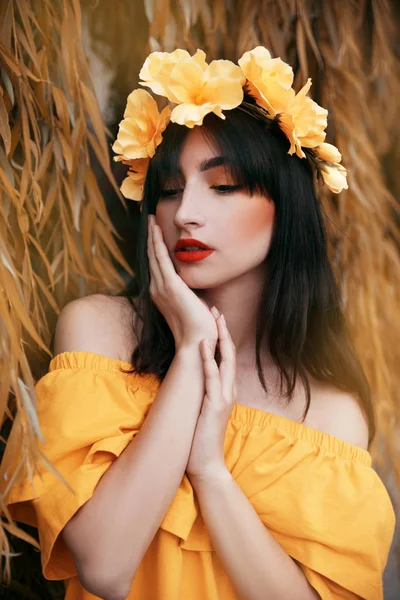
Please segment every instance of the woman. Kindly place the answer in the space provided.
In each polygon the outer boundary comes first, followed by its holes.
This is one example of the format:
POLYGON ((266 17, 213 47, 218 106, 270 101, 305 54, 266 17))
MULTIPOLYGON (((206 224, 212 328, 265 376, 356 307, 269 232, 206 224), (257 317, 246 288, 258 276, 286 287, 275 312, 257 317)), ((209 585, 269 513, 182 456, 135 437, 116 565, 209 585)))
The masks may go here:
POLYGON ((11 490, 8 501, 13 517, 38 526, 45 578, 67 580, 67 598, 220 599, 382 599, 382 575, 394 529, 394 512, 384 486, 371 466, 368 445, 374 434, 374 420, 368 384, 350 343, 327 253, 323 219, 314 189, 313 164, 335 192, 347 185, 338 150, 323 143, 326 112, 305 96, 307 86, 295 96, 288 66, 259 47, 239 60, 240 68, 225 60, 207 64, 203 53, 155 53, 147 59, 141 72, 142 83, 175 104, 159 113, 145 90, 132 91, 114 149, 130 169, 121 190, 131 199, 142 199, 139 250, 138 295, 126 290, 125 297, 93 296, 71 302, 62 312, 56 328, 55 353, 49 372, 36 386, 39 416, 47 455, 72 488, 68 488, 47 470, 33 487, 26 481, 11 490))

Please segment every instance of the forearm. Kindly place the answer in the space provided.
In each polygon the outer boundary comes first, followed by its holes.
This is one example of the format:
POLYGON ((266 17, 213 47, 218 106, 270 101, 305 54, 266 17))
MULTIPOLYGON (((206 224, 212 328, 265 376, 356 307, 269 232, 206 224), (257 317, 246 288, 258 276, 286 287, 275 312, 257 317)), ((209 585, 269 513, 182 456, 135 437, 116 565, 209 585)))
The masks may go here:
POLYGON ((101 586, 107 582, 101 581, 102 574, 107 574, 108 580, 117 582, 124 589, 131 585, 136 570, 171 504, 184 475, 193 436, 204 393, 204 386, 200 352, 198 347, 191 347, 177 353, 165 378, 161 385, 140 431, 120 456, 111 466, 98 483, 93 496, 80 510, 71 521, 66 541, 80 566, 87 585, 101 586))
POLYGON ((220 477, 205 480, 190 478, 200 504, 201 513, 216 552, 240 597, 244 600, 292 600, 295 589, 296 600, 315 600, 320 597, 310 585, 301 570, 275 539, 262 522, 248 499, 228 471, 220 477))

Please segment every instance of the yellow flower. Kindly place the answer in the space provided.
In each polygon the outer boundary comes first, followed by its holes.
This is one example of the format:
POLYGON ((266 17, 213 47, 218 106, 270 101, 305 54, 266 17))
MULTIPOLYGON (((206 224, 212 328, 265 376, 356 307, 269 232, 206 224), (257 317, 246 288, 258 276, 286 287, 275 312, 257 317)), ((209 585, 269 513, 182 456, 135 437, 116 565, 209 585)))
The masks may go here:
POLYGON ((250 95, 254 97, 259 105, 266 109, 272 118, 279 113, 285 111, 295 92, 291 88, 293 81, 293 69, 279 58, 272 58, 270 53, 264 46, 259 46, 254 49, 244 54, 238 62, 247 79, 247 85, 250 95))
MULTIPOLYGON (((206 114, 213 112, 223 119, 225 118, 221 110, 233 109, 243 101, 243 86, 246 79, 240 68, 229 60, 219 60, 213 61, 208 65, 205 60, 205 53, 199 49, 192 57, 181 54, 172 58, 173 53, 162 58, 150 55, 144 73, 142 68, 141 75, 147 78, 142 84, 165 96, 177 106, 172 110, 171 121, 192 128, 196 125, 201 125, 206 114)), ((156 54, 168 54, 166 53, 152 53, 156 54)))
POLYGON ((300 146, 312 148, 322 144, 326 135, 324 131, 327 125, 327 111, 306 95, 311 87, 311 78, 296 95, 292 87, 293 80, 293 69, 279 58, 273 59, 266 48, 259 46, 253 50, 245 53, 238 62, 247 78, 247 86, 251 95, 256 99, 257 104, 265 108, 271 118, 278 117, 279 124, 291 143, 289 154, 295 153, 303 159, 305 155, 300 146))
POLYGON ((121 160, 124 164, 128 164, 130 168, 127 173, 127 176, 122 183, 120 189, 125 198, 141 202, 143 194, 143 189, 150 158, 131 160, 127 161, 119 157, 115 158, 121 160))
POLYGON ((337 148, 333 145, 328 143, 323 143, 313 149, 317 152, 317 157, 324 161, 329 162, 340 163, 342 158, 341 154, 337 148))
MULTIPOLYGON (((148 87, 155 93, 159 95, 166 96, 166 90, 164 86, 168 81, 171 72, 175 65, 180 61, 190 58, 190 54, 185 50, 178 49, 171 53, 163 52, 153 52, 147 57, 139 74, 139 78, 141 79, 140 85, 148 87)), ((198 51, 198 55, 197 60, 204 60, 205 54, 202 58, 198 51)))
POLYGON ((162 133, 165 129, 170 119, 171 109, 168 105, 160 114, 156 102, 148 92, 141 89, 136 89, 128 96, 127 105, 124 114, 124 119, 120 122, 118 135, 113 147, 114 152, 121 155, 126 159, 134 159, 152 157, 155 153, 157 146, 162 142, 162 133))
POLYGON ((344 189, 348 189, 347 178, 347 171, 342 165, 336 164, 335 165, 323 164, 320 168, 320 170, 324 180, 324 182, 331 191, 335 193, 340 193, 344 189))
POLYGON ((293 96, 288 105, 286 111, 279 114, 279 124, 291 143, 289 154, 296 153, 300 158, 304 158, 305 155, 300 146, 311 148, 321 145, 325 138, 326 134, 324 130, 327 125, 327 117, 328 111, 320 106, 310 98, 306 96, 311 86, 311 78, 307 82, 304 86, 297 94, 293 96))

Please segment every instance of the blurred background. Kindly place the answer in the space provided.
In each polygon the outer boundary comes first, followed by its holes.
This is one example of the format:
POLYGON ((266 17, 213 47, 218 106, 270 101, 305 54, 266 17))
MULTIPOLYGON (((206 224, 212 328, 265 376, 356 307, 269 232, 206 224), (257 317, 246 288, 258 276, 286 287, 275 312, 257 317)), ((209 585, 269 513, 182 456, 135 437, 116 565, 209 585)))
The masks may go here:
MULTIPOLYGON (((119 189, 127 167, 112 161, 111 147, 124 112, 127 95, 138 86, 138 73, 149 51, 204 48, 208 62, 218 57, 236 60, 245 52, 261 44, 294 67, 296 92, 311 77, 313 99, 329 111, 326 141, 338 146, 348 171, 349 189, 336 196, 322 188, 320 194, 327 220, 331 255, 353 339, 372 387, 379 431, 371 450, 375 467, 387 487, 398 515, 400 480, 400 311, 400 202, 400 125, 398 115, 400 92, 400 3, 394 0, 4 0, 0 1, 0 401, 0 456, 18 446, 23 448, 24 461, 12 475, 0 464, 0 540, 3 576, 10 573, 11 581, 0 583, 0 598, 41 600, 63 598, 63 582, 48 582, 42 578, 39 551, 26 541, 27 534, 37 539, 34 529, 11 522, 6 509, 7 488, 14 480, 33 472, 41 458, 37 448, 38 430, 35 418, 34 384, 47 370, 51 355, 51 341, 58 312, 72 299, 94 292, 119 291, 134 278, 137 229, 140 212, 137 203, 122 198, 119 189), (20 418, 18 427, 12 427, 16 413, 20 418), (11 553, 22 554, 9 560, 11 553)), ((400 599, 400 550, 397 530, 384 577, 385 600, 400 599)))

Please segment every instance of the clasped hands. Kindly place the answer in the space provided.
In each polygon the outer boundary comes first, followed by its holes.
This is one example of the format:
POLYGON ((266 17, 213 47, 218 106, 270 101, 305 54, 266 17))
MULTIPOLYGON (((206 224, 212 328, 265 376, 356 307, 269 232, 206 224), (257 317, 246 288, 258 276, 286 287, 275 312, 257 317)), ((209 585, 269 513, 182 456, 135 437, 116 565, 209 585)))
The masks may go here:
POLYGON ((235 379, 236 375, 236 351, 224 318, 215 306, 211 308, 190 289, 176 272, 163 238, 162 229, 156 224, 154 215, 148 215, 148 250, 150 277, 150 298, 164 316, 176 339, 186 335, 190 339, 200 339, 200 349, 205 385, 205 393, 193 438, 186 473, 193 484, 212 478, 227 478, 230 474, 226 467, 224 459, 224 445, 225 433, 236 395, 235 379), (218 365, 214 357, 217 346, 220 357, 218 365), (218 336, 215 337, 215 319, 218 336))
POLYGON ((220 478, 231 477, 224 462, 224 445, 225 433, 236 395, 236 354, 234 345, 226 324, 224 316, 220 314, 216 307, 212 307, 211 312, 216 320, 218 331, 218 338, 217 342, 220 356, 219 366, 214 357, 216 343, 210 344, 209 340, 203 339, 200 345, 205 381, 205 394, 195 430, 186 472, 191 482, 196 484, 210 478, 220 478))

